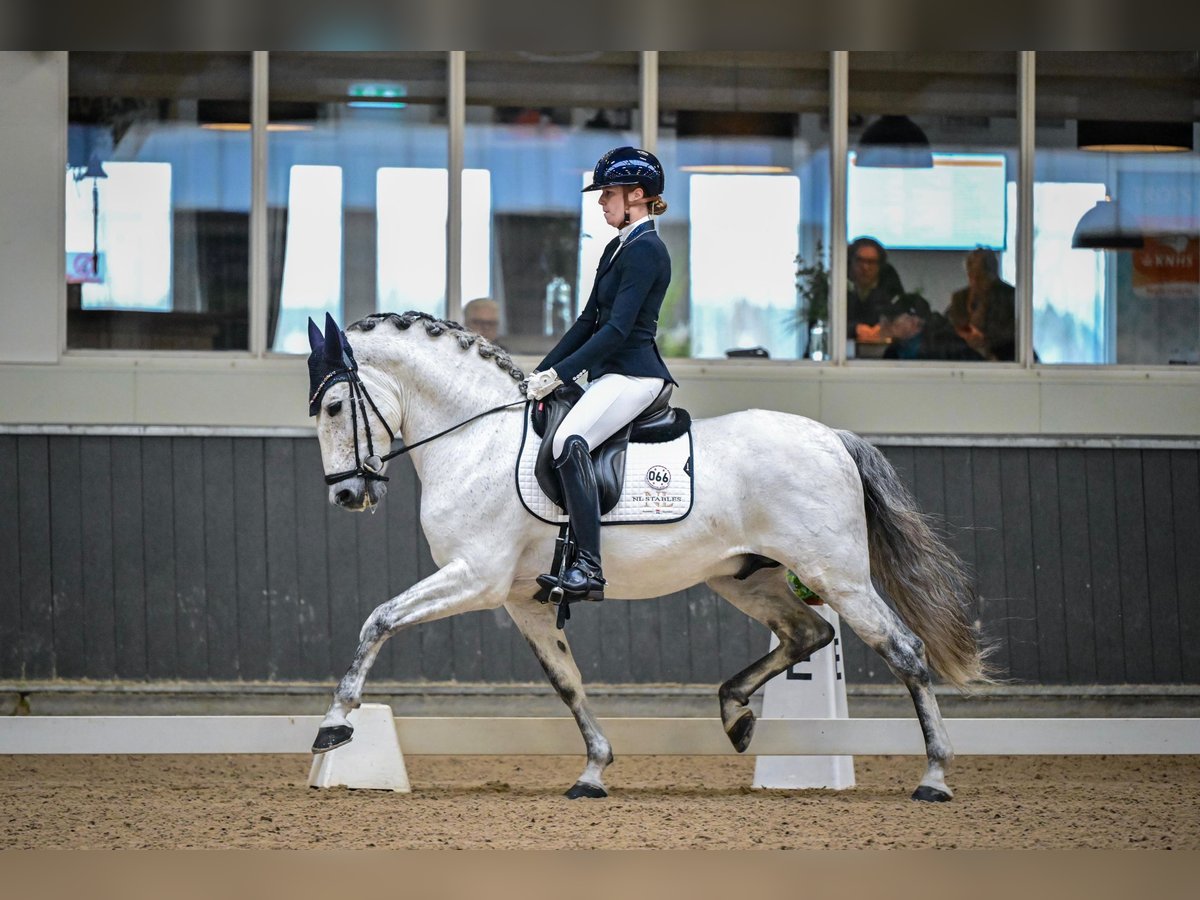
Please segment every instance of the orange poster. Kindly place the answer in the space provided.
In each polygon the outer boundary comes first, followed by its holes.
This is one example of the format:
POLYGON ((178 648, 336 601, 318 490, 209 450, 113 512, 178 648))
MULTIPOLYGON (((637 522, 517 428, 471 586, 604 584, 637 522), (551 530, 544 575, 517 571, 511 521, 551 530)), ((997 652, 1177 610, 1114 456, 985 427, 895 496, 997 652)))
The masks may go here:
POLYGON ((1176 236, 1146 237, 1144 249, 1133 252, 1132 288, 1135 296, 1147 299, 1172 298, 1191 298, 1200 295, 1200 238, 1181 235, 1176 236))

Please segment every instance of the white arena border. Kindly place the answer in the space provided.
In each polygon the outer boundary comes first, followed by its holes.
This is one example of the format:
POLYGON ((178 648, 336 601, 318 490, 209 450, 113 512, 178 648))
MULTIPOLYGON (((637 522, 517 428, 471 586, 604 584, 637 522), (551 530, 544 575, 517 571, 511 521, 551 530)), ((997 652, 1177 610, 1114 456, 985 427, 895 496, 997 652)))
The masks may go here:
MULTIPOLYGON (((21 716, 0 718, 0 754, 273 754, 308 753, 322 716, 21 716)), ((1061 755, 1200 754, 1200 718, 962 718, 945 720, 957 755, 1061 755)), ((394 722, 404 755, 580 755, 585 749, 575 721, 568 717, 397 717, 394 722)), ((924 755, 924 745, 917 719, 759 719, 749 755, 924 755)), ((735 755, 717 718, 613 718, 599 720, 617 755, 735 755)))

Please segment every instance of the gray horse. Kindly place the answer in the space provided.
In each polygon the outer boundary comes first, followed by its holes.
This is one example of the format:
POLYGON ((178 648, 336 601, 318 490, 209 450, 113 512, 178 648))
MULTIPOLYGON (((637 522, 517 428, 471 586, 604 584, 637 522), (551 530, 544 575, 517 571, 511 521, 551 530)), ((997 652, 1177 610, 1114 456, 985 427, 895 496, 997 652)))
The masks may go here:
MULTIPOLYGON (((779 646, 719 686, 719 708, 725 731, 738 752, 749 747, 755 721, 747 701, 766 681, 832 641, 832 627, 792 593, 785 575, 789 568, 879 654, 910 691, 926 744, 927 768, 912 798, 929 802, 952 798, 944 776, 953 754, 933 690, 930 670, 958 687, 989 680, 978 639, 966 615, 973 591, 960 561, 929 527, 882 453, 860 438, 796 415, 751 410, 693 422, 695 507, 680 523, 608 528, 603 536, 608 598, 653 599, 701 583, 777 634, 779 646)), ((360 704, 365 678, 384 641, 401 629, 465 612, 505 607, 581 727, 588 763, 567 797, 606 797, 602 773, 612 760, 611 748, 590 709, 565 633, 555 628, 555 608, 535 602, 536 578, 552 558, 557 529, 530 516, 516 495, 514 469, 523 423, 522 374, 502 350, 456 324, 413 312, 370 316, 341 333, 333 323, 310 331, 317 430, 332 503, 350 510, 368 510, 382 500, 387 484, 381 479, 392 438, 404 439, 422 485, 420 520, 438 571, 376 608, 364 623, 353 662, 338 686, 313 748, 321 753, 352 739, 346 715, 360 704)))

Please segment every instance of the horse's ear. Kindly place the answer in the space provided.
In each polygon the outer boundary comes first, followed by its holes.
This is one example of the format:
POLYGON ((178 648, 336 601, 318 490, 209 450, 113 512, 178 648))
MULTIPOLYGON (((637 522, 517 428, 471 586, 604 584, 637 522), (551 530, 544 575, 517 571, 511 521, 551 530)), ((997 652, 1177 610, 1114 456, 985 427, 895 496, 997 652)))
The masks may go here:
POLYGON ((340 350, 341 346, 340 336, 341 332, 336 322, 331 314, 327 312, 326 314, 324 332, 324 344, 327 349, 336 352, 340 350))
POLYGON ((320 328, 311 317, 308 320, 308 333, 311 351, 319 355, 322 351, 324 345, 324 341, 320 328))
POLYGON ((325 360, 331 368, 342 368, 347 366, 343 335, 332 315, 328 313, 326 315, 323 347, 325 360))

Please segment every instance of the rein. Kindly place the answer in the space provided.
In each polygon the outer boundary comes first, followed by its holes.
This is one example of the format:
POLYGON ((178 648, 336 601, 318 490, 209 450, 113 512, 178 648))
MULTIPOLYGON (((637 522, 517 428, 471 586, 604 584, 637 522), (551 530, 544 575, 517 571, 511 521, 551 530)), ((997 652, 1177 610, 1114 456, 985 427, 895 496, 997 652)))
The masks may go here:
POLYGON ((388 481, 388 477, 381 474, 384 463, 448 434, 480 418, 503 410, 530 402, 527 398, 488 409, 433 435, 380 456, 375 453, 367 416, 367 404, 386 430, 392 442, 396 441, 396 435, 380 412, 355 369, 348 368, 328 375, 326 381, 335 376, 346 375, 350 388, 350 406, 354 436, 355 468, 350 470, 325 476, 325 481, 329 486, 354 477, 361 477, 365 480, 388 481), (358 422, 360 410, 365 431, 368 456, 363 460, 359 455, 358 422))

